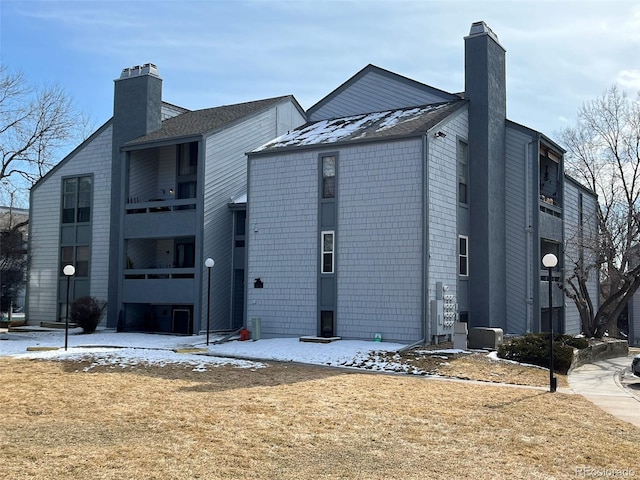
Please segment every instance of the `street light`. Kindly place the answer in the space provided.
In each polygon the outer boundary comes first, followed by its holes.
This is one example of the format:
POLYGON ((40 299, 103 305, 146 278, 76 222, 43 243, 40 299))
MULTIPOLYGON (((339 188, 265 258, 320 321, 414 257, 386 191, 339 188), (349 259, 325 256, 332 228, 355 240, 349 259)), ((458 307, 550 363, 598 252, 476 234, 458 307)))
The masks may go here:
POLYGON ((63 269, 63 273, 67 278, 66 306, 65 325, 65 351, 67 350, 68 342, 69 315, 69 302, 70 286, 70 282, 71 276, 75 275, 75 267, 72 265, 66 265, 63 269))
POLYGON ((210 286, 211 274, 211 270, 215 263, 213 259, 209 257, 205 261, 205 265, 208 270, 208 277, 207 300, 207 322, 206 343, 208 347, 209 341, 210 319, 210 294, 211 290, 210 286))
POLYGON ((550 253, 545 255, 542 260, 544 267, 548 269, 548 312, 550 336, 549 339, 549 376, 550 392, 556 392, 557 380, 554 376, 553 338, 553 324, 552 307, 553 303, 552 298, 552 270, 557 266, 558 260, 554 254, 550 253))

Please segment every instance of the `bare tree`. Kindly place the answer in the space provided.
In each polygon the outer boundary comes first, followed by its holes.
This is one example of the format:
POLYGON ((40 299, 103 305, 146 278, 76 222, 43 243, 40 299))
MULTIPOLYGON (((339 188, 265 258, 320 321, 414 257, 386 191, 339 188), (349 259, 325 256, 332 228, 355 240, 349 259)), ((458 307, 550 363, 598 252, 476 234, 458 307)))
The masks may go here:
POLYGON ((28 84, 23 72, 12 72, 5 66, 0 65, 0 182, 3 192, 25 192, 59 160, 60 148, 69 145, 83 129, 87 119, 76 111, 70 98, 59 86, 33 87, 28 84))
POLYGON ((640 93, 634 98, 630 98, 614 85, 599 98, 585 104, 578 112, 577 126, 563 130, 562 138, 567 150, 567 171, 576 179, 591 189, 598 195, 597 216, 598 232, 585 232, 578 229, 578 238, 570 240, 580 245, 576 250, 583 253, 570 258, 571 267, 565 265, 565 278, 563 289, 568 296, 573 299, 580 313, 584 335, 601 337, 617 319, 640 286, 640 266, 638 245, 640 237, 640 93), (600 272, 600 307, 596 309, 597 299, 591 298, 588 287, 589 280, 600 272))
POLYGON ((23 211, 15 212, 11 205, 7 210, 0 212, 0 312, 8 312, 10 318, 13 304, 25 282, 25 273, 27 264, 26 236, 28 221, 28 215, 23 211))

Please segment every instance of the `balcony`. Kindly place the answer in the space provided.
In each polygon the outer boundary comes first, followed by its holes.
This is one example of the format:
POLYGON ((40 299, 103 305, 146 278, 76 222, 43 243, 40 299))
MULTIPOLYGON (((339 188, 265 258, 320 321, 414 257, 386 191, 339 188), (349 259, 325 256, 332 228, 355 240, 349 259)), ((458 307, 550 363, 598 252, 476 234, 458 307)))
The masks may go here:
POLYGON ((166 269, 129 269, 125 270, 123 285, 123 303, 151 303, 174 304, 194 304, 196 292, 193 268, 168 268, 166 269))
POLYGON ((124 276, 125 280, 139 280, 162 279, 177 279, 194 278, 194 268, 151 268, 147 269, 128 269, 124 270, 124 276))
POLYGON ((124 227, 123 235, 125 239, 135 238, 164 237, 169 237, 188 234, 196 234, 196 198, 187 199, 153 200, 145 202, 129 203, 125 206, 124 227))

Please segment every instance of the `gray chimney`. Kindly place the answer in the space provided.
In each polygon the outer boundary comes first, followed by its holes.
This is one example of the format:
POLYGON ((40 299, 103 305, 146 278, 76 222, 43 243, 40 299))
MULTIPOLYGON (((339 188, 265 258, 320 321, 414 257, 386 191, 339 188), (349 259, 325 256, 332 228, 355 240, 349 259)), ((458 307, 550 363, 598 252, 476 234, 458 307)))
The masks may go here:
POLYGON ((498 38, 483 21, 472 23, 469 35, 465 39, 465 96, 469 101, 469 163, 470 253, 470 315, 471 326, 486 326, 506 328, 506 309, 505 212, 505 141, 506 95, 505 50, 498 42, 498 38))
POLYGON ((119 79, 115 79, 114 104, 114 141, 119 141, 118 145, 159 129, 161 124, 162 80, 159 76, 157 67, 152 63, 146 64, 123 69, 119 79))
POLYGON ((120 303, 118 297, 119 274, 121 266, 122 244, 121 219, 124 214, 125 197, 127 181, 126 176, 127 154, 120 149, 125 143, 159 129, 162 122, 161 112, 162 104, 162 80, 159 76, 157 67, 152 63, 141 65, 123 69, 119 78, 115 80, 114 95, 114 108, 112 122, 111 204, 110 225, 109 267, 111 273, 108 282, 108 304, 115 306, 107 311, 107 325, 112 328, 116 327, 121 313, 114 307, 120 303))

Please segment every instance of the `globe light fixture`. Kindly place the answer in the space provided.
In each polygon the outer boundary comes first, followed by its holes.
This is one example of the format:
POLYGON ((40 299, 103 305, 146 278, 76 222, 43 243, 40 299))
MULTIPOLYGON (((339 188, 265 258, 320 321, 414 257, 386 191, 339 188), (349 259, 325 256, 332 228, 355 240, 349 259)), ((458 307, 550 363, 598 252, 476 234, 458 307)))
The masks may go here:
POLYGON ((557 380, 554 375, 553 337, 554 333, 553 324, 553 313, 552 282, 552 270, 558 265, 558 258, 552 253, 547 253, 542 259, 543 266, 548 269, 548 311, 549 329, 550 333, 549 338, 549 378, 550 392, 552 393, 556 391, 557 387, 557 380))

